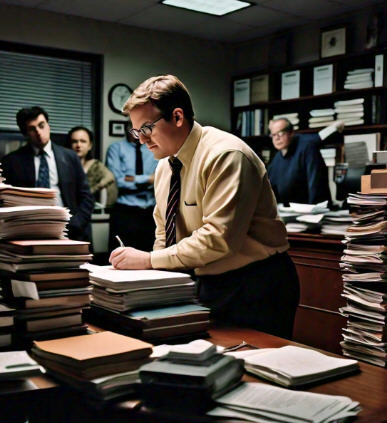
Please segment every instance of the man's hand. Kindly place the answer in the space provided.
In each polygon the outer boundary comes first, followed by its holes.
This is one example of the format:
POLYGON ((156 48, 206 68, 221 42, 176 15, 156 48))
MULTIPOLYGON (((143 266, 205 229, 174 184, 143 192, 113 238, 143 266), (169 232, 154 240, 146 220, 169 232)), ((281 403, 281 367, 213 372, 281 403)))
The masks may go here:
POLYGON ((126 182, 133 182, 134 180, 134 176, 130 175, 126 175, 124 179, 126 182))
POLYGON ((113 250, 109 258, 109 262, 113 265, 114 268, 123 270, 124 269, 152 269, 150 253, 129 247, 120 247, 113 250))

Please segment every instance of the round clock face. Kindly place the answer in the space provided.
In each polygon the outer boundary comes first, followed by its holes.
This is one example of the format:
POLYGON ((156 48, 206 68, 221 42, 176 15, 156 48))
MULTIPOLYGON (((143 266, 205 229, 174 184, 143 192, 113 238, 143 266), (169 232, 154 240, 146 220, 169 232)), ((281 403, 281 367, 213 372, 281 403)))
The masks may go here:
POLYGON ((121 83, 115 85, 110 89, 108 97, 109 105, 113 111, 117 113, 121 113, 123 105, 124 105, 130 95, 133 91, 128 85, 121 83))

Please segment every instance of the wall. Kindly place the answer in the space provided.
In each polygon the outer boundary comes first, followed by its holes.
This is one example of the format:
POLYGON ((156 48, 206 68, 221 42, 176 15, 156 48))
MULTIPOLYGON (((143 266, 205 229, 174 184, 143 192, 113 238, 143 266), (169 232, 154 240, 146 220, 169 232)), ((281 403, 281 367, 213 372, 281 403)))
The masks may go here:
POLYGON ((347 53, 357 53, 363 51, 366 38, 366 30, 369 18, 377 11, 384 11, 384 15, 387 16, 387 5, 385 1, 384 4, 350 13, 336 16, 330 19, 318 20, 313 23, 295 28, 285 32, 261 38, 240 44, 232 47, 233 63, 232 74, 239 75, 260 70, 265 69, 285 59, 283 50, 276 48, 279 43, 275 43, 276 36, 280 37, 286 34, 290 37, 291 46, 287 64, 291 65, 305 63, 319 59, 320 43, 320 29, 335 25, 347 25, 347 53))
POLYGON ((197 119, 201 124, 212 125, 228 130, 229 126, 230 95, 229 90, 230 79, 228 51, 219 44, 179 35, 140 29, 122 25, 25 8, 0 5, 0 40, 99 54, 104 55, 103 84, 103 107, 101 127, 102 139, 101 151, 105 153, 109 144, 117 139, 108 136, 108 120, 122 120, 121 116, 111 111, 108 105, 107 96, 110 87, 116 83, 123 82, 134 88, 147 77, 161 73, 173 73, 180 77, 191 92, 197 119))

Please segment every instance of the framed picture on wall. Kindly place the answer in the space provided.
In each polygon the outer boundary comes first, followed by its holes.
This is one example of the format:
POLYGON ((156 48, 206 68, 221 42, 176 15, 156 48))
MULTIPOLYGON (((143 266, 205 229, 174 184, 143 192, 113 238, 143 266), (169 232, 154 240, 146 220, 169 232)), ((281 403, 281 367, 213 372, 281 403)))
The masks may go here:
POLYGON ((113 120, 109 121, 109 136, 116 137, 124 137, 125 135, 125 130, 127 122, 125 121, 111 121, 113 120))
POLYGON ((321 30, 321 35, 320 54, 321 58, 329 57, 333 56, 342 55, 346 53, 346 26, 340 26, 338 27, 332 27, 326 28, 321 30))

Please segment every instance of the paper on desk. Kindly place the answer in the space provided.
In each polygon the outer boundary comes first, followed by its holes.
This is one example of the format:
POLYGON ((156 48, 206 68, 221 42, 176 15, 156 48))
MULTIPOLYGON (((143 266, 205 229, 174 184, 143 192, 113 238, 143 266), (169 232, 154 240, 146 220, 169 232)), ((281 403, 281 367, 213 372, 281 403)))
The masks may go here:
POLYGON ((296 220, 300 222, 309 223, 318 223, 324 218, 324 214, 322 213, 320 214, 309 214, 303 215, 296 217, 296 220))
POLYGON ((292 211, 302 213, 311 213, 315 214, 316 213, 320 213, 324 211, 327 211, 328 201, 324 201, 316 204, 310 204, 296 203, 290 202, 290 207, 292 211))
POLYGON ((270 413, 277 417, 280 416, 287 419, 281 421, 291 421, 294 419, 316 423, 327 421, 338 413, 346 410, 349 406, 354 407, 360 405, 347 397, 320 394, 298 391, 289 391, 289 390, 259 383, 244 383, 235 389, 224 395, 216 400, 217 403, 230 407, 246 408, 246 411, 258 410, 270 413))

